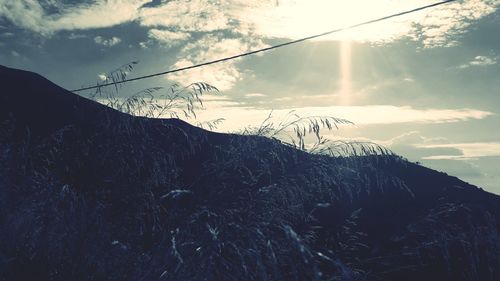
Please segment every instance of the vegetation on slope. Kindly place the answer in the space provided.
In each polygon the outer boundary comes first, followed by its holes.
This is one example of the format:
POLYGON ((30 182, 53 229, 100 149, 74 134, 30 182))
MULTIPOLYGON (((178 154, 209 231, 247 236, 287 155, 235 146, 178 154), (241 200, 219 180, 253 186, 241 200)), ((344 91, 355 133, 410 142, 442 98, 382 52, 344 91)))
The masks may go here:
POLYGON ((310 154, 265 137, 214 133, 197 128, 177 119, 152 119, 130 116, 69 93, 37 75, 0 66, 0 77, 3 87, 0 97, 0 275, 3 280, 498 280, 500 276, 500 198, 454 178, 411 163, 393 155, 337 157, 310 154))

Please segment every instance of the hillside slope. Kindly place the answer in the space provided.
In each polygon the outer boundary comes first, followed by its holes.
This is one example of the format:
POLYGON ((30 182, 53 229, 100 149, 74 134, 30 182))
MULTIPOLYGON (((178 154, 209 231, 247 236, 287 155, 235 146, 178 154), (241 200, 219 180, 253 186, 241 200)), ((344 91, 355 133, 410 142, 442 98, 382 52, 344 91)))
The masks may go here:
POLYGON ((0 280, 420 280, 500 280, 500 198, 448 175, 390 156, 376 156, 337 158, 308 154, 264 137, 212 133, 174 119, 151 119, 129 116, 68 92, 36 74, 0 66, 0 258, 0 280))

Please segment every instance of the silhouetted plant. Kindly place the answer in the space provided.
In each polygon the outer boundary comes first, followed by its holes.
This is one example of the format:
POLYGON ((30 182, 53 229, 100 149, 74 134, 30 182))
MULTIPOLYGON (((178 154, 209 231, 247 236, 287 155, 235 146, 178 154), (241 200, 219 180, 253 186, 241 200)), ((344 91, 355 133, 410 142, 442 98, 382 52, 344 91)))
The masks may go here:
MULTIPOLYGON (((192 119, 196 119, 196 111, 204 108, 202 98, 204 93, 214 92, 218 93, 219 91, 216 87, 204 82, 197 82, 184 86, 174 83, 168 88, 160 87, 152 87, 145 89, 126 97, 120 96, 120 89, 130 73, 138 62, 134 61, 123 65, 114 70, 102 75, 103 79, 95 84, 99 87, 89 97, 105 105, 131 115, 136 116, 143 116, 151 118, 162 118, 166 117, 184 119, 188 120, 192 119), (101 86, 112 83, 114 87, 106 86, 101 86)), ((220 118, 215 120, 197 123, 210 129, 215 129, 224 119, 220 118)))
MULTIPOLYGON (((97 83, 97 86, 112 83, 114 87, 97 87, 91 98, 117 110, 135 116, 143 116, 153 118, 171 117, 191 121, 197 119, 196 111, 203 108, 202 95, 207 92, 220 92, 217 88, 209 84, 202 82, 193 83, 187 86, 182 86, 176 83, 172 84, 168 90, 163 87, 153 87, 142 90, 126 98, 120 96, 119 90, 129 74, 138 62, 134 61, 123 65, 114 70, 102 75, 104 79, 97 83)), ((254 135, 277 139, 295 148, 312 153, 339 157, 377 155, 394 155, 389 149, 372 142, 365 142, 341 140, 332 140, 324 137, 321 133, 321 129, 330 130, 337 129, 342 125, 354 125, 350 120, 329 116, 299 116, 295 110, 291 110, 281 119, 276 122, 272 110, 258 127, 245 127, 240 133, 244 135, 254 135)), ((210 130, 216 129, 225 119, 217 117, 217 119, 201 122, 193 122, 196 126, 210 130)))
MULTIPOLYGON (((81 99, 69 96, 67 105, 79 111, 66 122, 38 135, 34 133, 41 125, 16 115, 0 122, 0 280, 108 280, 113 281, 134 280, 260 280, 265 281, 292 280, 339 281, 427 279, 452 280, 499 280, 498 198, 471 187, 457 188, 462 182, 391 156, 371 155, 372 150, 347 150, 347 154, 362 155, 351 157, 328 157, 308 154, 269 138, 235 135, 215 135, 191 128, 180 122, 158 122, 145 118, 134 118, 87 103, 90 107, 77 107, 81 99), (96 113, 114 122, 112 127, 98 118, 94 120, 79 119, 96 113), (448 269, 455 273, 455 278, 448 276, 448 269)), ((295 147, 307 151, 306 136, 321 136, 319 129, 335 129, 336 119, 309 119, 296 116, 261 129, 259 134, 271 137, 295 137, 295 147)), ((48 96, 57 103, 60 95, 48 96)), ((320 141, 322 146, 332 145, 327 141, 320 141)), ((40 94, 37 89, 27 94, 40 94)))
POLYGON ((373 155, 394 155, 390 150, 382 146, 372 142, 366 142, 342 140, 332 140, 325 137, 321 132, 322 129, 331 131, 343 125, 354 125, 354 123, 346 119, 329 116, 301 116, 297 114, 295 110, 291 110, 282 119, 275 121, 272 110, 269 114, 258 127, 248 127, 244 128, 241 134, 246 135, 255 135, 278 139, 286 144, 298 149, 311 153, 326 155, 337 157, 362 156, 373 155))

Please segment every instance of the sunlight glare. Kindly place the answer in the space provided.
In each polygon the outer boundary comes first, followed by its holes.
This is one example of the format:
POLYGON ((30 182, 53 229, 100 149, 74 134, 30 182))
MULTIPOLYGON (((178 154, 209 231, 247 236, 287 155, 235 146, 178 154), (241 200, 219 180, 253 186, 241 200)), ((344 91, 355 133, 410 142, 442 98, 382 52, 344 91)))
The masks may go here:
POLYGON ((351 43, 349 40, 344 40, 340 42, 340 52, 339 50, 340 58, 340 84, 338 98, 339 100, 338 105, 349 105, 350 102, 351 86, 351 43))
MULTIPOLYGON (((348 26, 373 19, 421 5, 422 1, 412 0, 405 1, 383 0, 376 1, 358 0, 279 0, 278 4, 272 7, 259 8, 246 13, 243 18, 255 24, 256 31, 267 36, 281 38, 301 38, 312 34, 348 26)), ((355 41, 383 41, 406 34, 411 28, 411 22, 408 17, 404 16, 397 19, 358 28, 315 39, 319 41, 325 41, 349 39, 355 41)), ((425 14, 412 14, 411 19, 420 18, 425 14)), ((430 1, 423 1, 425 3, 430 1)))

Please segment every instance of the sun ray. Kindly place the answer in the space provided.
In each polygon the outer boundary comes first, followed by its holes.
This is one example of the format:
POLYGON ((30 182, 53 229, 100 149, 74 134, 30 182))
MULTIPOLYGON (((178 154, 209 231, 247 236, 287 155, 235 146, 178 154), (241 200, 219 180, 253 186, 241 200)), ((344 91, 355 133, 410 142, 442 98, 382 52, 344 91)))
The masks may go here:
POLYGON ((340 65, 339 63, 340 71, 340 75, 339 92, 338 90, 339 96, 339 105, 349 105, 351 101, 350 99, 352 89, 351 80, 351 59, 352 51, 351 44, 350 40, 342 40, 340 43, 340 52, 339 50, 340 58, 340 65))

